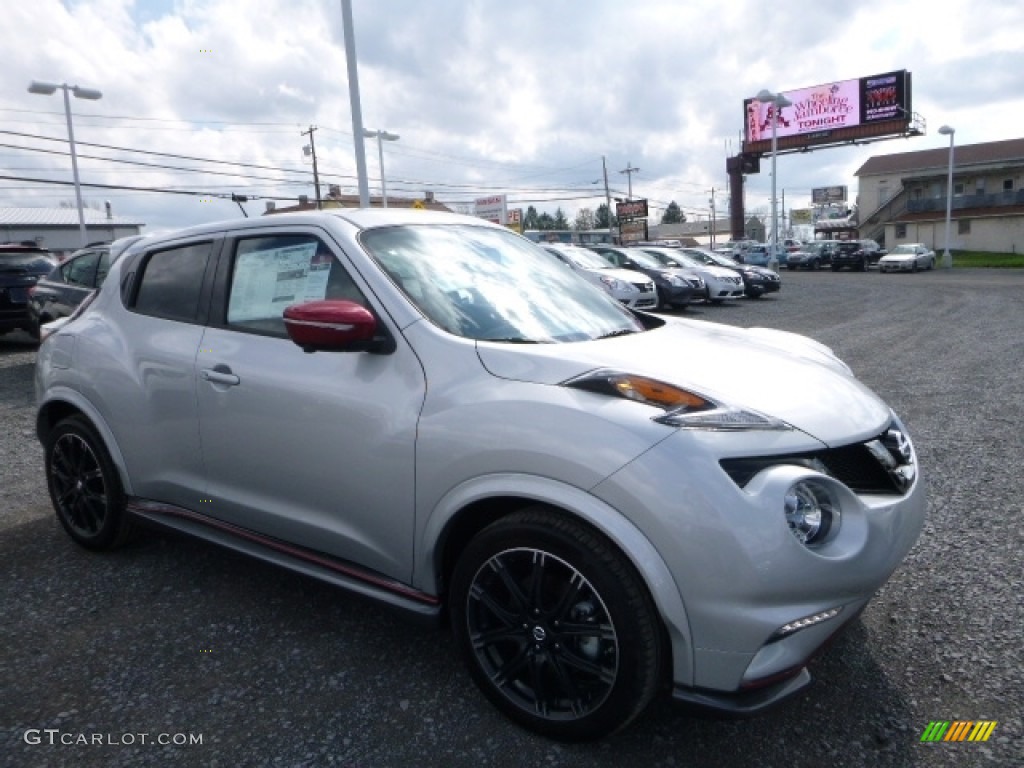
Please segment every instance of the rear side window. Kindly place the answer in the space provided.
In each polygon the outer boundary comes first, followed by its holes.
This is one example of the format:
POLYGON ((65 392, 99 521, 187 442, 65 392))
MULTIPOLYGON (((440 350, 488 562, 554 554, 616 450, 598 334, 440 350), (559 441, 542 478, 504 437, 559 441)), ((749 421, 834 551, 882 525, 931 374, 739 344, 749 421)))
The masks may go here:
POLYGON ((196 318, 204 275, 212 249, 212 243, 206 242, 152 253, 144 262, 134 305, 137 312, 158 317, 192 323, 196 318))

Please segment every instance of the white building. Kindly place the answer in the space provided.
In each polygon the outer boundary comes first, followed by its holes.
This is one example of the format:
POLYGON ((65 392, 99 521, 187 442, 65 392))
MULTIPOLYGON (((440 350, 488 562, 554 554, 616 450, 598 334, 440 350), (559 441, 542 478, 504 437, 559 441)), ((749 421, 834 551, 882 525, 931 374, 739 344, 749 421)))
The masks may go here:
MULTIPOLYGON (((76 208, 19 208, 0 208, 0 242, 31 242, 63 257, 82 247, 78 213, 76 208)), ((123 217, 112 216, 109 203, 105 212, 85 208, 84 213, 88 243, 109 242, 122 237, 140 234, 145 222, 123 217)))

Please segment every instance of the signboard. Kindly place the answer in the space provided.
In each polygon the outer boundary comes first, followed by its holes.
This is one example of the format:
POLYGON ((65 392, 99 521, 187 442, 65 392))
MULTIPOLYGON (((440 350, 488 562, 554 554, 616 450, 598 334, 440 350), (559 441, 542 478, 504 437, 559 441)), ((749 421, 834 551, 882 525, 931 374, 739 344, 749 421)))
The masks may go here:
POLYGON ((508 211, 508 219, 506 226, 516 232, 522 234, 522 209, 513 209, 508 211))
MULTIPOLYGON (((779 108, 775 130, 779 149, 790 149, 876 136, 911 133, 911 76, 905 69, 857 79, 839 81, 780 93, 792 104, 779 108)), ((775 104, 749 98, 744 100, 744 153, 769 153, 771 149, 775 104)))
POLYGON ((794 225, 808 225, 812 224, 812 209, 790 209, 790 222, 794 225))
POLYGON ((812 202, 816 205, 823 205, 835 202, 843 202, 847 201, 847 186, 831 186, 822 188, 812 188, 812 202))
POLYGON ((619 229, 620 239, 622 243, 643 241, 648 239, 647 232, 647 222, 644 218, 639 220, 625 221, 621 222, 619 229))
POLYGON ((648 215, 648 202, 645 198, 641 200, 635 200, 621 201, 616 203, 616 217, 621 221, 646 218, 648 215))
POLYGON ((474 211, 476 216, 495 223, 502 224, 507 224, 507 203, 505 195, 495 195, 475 199, 474 211))

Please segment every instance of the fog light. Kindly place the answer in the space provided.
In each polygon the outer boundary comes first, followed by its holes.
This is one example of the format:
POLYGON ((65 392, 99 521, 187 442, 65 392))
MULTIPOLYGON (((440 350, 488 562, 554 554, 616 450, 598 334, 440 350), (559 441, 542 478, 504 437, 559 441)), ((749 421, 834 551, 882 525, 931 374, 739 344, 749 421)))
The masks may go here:
POLYGON ((773 642, 800 630, 807 628, 831 619, 837 616, 842 610, 842 605, 816 614, 810 615, 784 625, 775 631, 768 642, 773 642))
POLYGON ((840 519, 840 508, 838 502, 824 485, 811 481, 802 481, 793 485, 784 497, 784 508, 786 521, 793 535, 803 544, 810 547, 822 543, 833 529, 838 530, 840 519))

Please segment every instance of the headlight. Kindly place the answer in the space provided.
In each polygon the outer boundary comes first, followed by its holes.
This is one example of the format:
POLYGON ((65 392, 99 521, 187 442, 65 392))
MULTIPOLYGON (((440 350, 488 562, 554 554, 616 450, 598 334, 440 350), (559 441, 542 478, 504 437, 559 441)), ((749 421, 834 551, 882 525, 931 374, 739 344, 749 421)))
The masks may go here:
POLYGON ((651 378, 609 370, 599 370, 565 382, 564 386, 610 396, 623 398, 661 409, 663 413, 653 417, 654 421, 670 426, 695 429, 732 431, 755 430, 790 430, 790 426, 784 422, 754 411, 724 404, 704 395, 651 378))
POLYGON ((612 277, 606 276, 601 276, 600 280, 609 291, 628 292, 636 292, 636 289, 632 285, 612 277))
POLYGON ((676 276, 669 275, 671 276, 666 276, 666 280, 671 286, 679 287, 687 285, 686 281, 676 276))
POLYGON ((805 546, 812 547, 825 541, 833 531, 838 531, 841 515, 839 502, 825 485, 811 480, 804 480, 793 485, 785 495, 784 500, 785 519, 793 535, 805 546))

